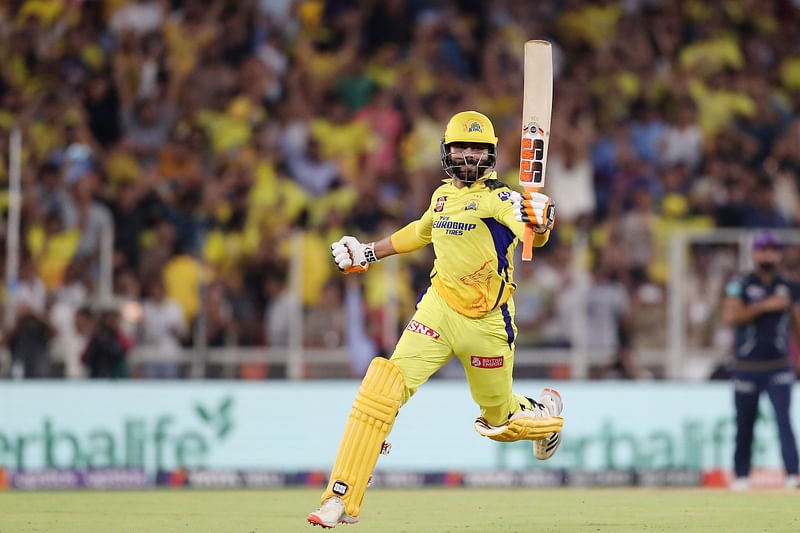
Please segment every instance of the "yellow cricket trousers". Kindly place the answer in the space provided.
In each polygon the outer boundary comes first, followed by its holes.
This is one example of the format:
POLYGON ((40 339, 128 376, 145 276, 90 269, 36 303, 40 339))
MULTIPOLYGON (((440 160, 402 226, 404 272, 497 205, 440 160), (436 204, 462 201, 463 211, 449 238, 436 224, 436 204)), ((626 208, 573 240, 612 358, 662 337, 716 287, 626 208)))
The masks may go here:
POLYGON ((390 360, 399 367, 405 379, 404 403, 415 393, 418 388, 455 355, 461 362, 465 370, 472 397, 481 409, 481 414, 490 424, 499 426, 507 422, 510 415, 520 410, 520 400, 527 404, 527 400, 512 393, 512 376, 516 330, 513 320, 514 314, 514 304, 512 299, 480 318, 469 318, 453 310, 441 297, 433 287, 429 287, 419 301, 414 316, 404 331, 390 360))

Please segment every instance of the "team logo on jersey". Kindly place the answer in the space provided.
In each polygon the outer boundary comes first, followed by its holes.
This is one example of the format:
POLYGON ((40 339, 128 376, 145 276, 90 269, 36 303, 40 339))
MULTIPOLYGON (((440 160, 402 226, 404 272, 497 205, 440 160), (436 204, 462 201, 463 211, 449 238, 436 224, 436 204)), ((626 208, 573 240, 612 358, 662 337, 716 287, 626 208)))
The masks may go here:
POLYGON ((478 206, 478 205, 477 201, 473 200, 473 201, 468 202, 465 207, 465 210, 477 210, 478 206))
POLYGON ((491 357, 471 356, 471 366, 478 368, 498 368, 503 367, 504 363, 504 358, 501 356, 495 357, 491 357))
POLYGON ((438 339, 440 336, 440 334, 431 328, 420 323, 415 320, 411 320, 409 324, 406 329, 409 331, 433 337, 434 339, 438 339))
POLYGON ((434 208, 434 212, 440 212, 443 210, 445 202, 447 198, 447 196, 442 196, 438 198, 437 199, 436 204, 434 208))
POLYGON ((509 200, 511 196, 511 192, 509 191, 502 191, 498 193, 498 197, 499 197, 501 201, 505 201, 509 200))
POLYGON ((746 289, 746 293, 748 297, 752 300, 760 300, 766 296, 766 292, 764 288, 760 286, 756 285, 748 285, 746 289))
POLYGON ((483 131, 480 124, 476 122, 472 122, 468 127, 468 132, 476 132, 483 133, 483 131))

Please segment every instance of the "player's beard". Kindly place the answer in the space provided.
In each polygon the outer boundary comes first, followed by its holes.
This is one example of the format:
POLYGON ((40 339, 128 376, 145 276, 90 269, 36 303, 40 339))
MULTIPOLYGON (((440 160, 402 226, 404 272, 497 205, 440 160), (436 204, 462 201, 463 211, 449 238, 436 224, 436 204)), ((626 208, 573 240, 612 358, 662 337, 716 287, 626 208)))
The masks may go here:
POLYGON ((478 165, 474 164, 469 164, 465 165, 461 165, 455 168, 455 173, 458 178, 462 181, 469 183, 474 182, 478 180, 480 176, 478 176, 479 169, 478 165))
POLYGON ((448 163, 450 164, 454 175, 463 182, 471 184, 479 181, 488 170, 488 166, 491 156, 486 154, 478 155, 466 156, 462 153, 457 152, 450 154, 448 163))
POLYGON ((763 261, 757 263, 757 268, 758 272, 762 273, 762 274, 771 276, 775 274, 779 265, 775 262, 771 261, 763 261))

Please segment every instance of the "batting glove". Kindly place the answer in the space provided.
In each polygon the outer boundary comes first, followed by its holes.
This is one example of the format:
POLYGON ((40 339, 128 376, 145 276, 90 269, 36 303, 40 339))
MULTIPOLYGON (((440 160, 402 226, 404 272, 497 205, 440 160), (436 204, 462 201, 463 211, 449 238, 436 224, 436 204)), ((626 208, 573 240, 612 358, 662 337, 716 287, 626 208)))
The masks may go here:
POLYGON ((518 221, 532 224, 535 232, 542 234, 553 228, 555 215, 555 209, 550 197, 544 194, 536 192, 533 193, 525 192, 521 194, 513 191, 511 199, 515 217, 518 221))
POLYGON ((351 236, 344 236, 338 241, 331 244, 332 255, 340 271, 345 273, 364 272, 368 269, 370 264, 379 261, 374 252, 375 243, 364 244, 360 243, 357 239, 351 236))

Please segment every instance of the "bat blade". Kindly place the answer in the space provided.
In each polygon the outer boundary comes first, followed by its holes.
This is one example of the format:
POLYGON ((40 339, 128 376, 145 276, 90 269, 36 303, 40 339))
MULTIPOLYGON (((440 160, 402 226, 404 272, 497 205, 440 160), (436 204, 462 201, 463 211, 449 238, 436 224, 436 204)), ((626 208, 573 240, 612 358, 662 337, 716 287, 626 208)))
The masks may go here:
MULTIPOLYGON (((544 185, 546 172, 547 152, 549 146, 552 103, 553 81, 552 48, 548 41, 533 40, 525 43, 524 52, 524 83, 519 184, 530 192, 534 192, 544 185)), ((533 227, 529 224, 525 229, 522 259, 529 262, 532 258, 533 227)))

